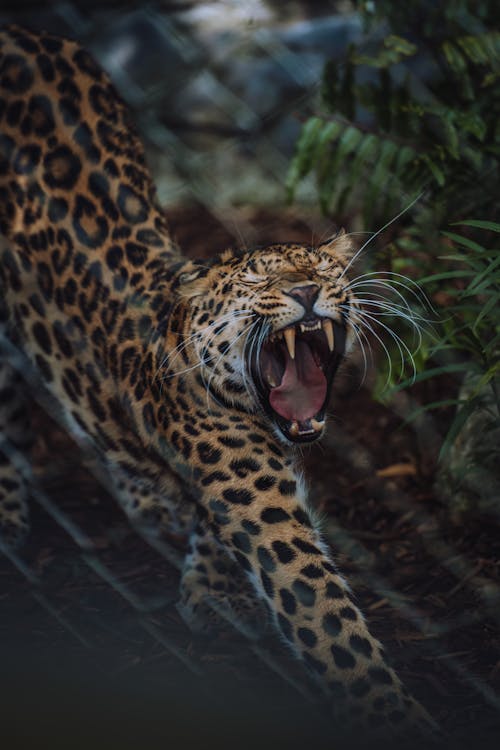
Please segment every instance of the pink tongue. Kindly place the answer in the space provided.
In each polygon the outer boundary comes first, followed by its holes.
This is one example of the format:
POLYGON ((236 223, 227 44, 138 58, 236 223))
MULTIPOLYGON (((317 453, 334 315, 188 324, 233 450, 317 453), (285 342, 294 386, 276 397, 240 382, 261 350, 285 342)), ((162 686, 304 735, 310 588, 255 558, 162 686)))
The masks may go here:
POLYGON ((327 384, 322 369, 316 365, 309 346, 304 342, 296 341, 296 355, 293 361, 287 353, 286 368, 280 385, 270 391, 269 401, 273 410, 288 420, 304 421, 315 416, 321 408, 325 400, 327 384))

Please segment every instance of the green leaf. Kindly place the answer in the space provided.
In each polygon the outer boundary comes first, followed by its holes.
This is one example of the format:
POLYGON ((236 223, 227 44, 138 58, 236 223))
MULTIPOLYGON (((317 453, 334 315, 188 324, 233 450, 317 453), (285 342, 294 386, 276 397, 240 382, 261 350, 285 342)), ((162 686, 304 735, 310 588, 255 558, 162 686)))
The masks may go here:
POLYGON ((392 49, 402 56, 411 56, 417 53, 418 47, 407 39, 397 35, 392 34, 384 39, 384 44, 388 49, 392 49))
POLYGON ((481 87, 484 88, 488 87, 496 83, 497 81, 500 77, 500 73, 492 72, 490 72, 485 75, 481 83, 481 87))
POLYGON ((327 149, 333 141, 337 139, 342 132, 345 126, 341 122, 333 120, 326 123, 320 132, 317 138, 317 144, 315 149, 314 158, 315 161, 319 162, 319 169, 321 165, 326 156, 327 149))
POLYGON ((417 153, 412 147, 406 146, 399 147, 397 157, 395 164, 395 170, 398 175, 402 174, 404 169, 408 164, 409 162, 415 160, 417 157, 417 153))
POLYGON ((360 142, 363 138, 363 133, 358 128, 348 125, 344 130, 337 143, 336 150, 336 157, 337 167, 345 157, 356 150, 360 142))
POLYGON ((445 255, 441 255, 437 256, 437 260, 444 260, 460 262, 470 266, 478 270, 482 269, 483 267, 482 259, 472 256, 467 256, 463 254, 449 254, 445 255))
POLYGON ((334 121, 326 124, 319 136, 314 155, 314 160, 318 185, 321 186, 328 177, 330 169, 330 165, 334 157, 334 154, 337 147, 336 139, 340 136, 343 131, 344 126, 338 121, 334 121))
POLYGON ((431 158, 426 154, 420 156, 420 159, 426 164, 433 176, 439 186, 442 187, 445 185, 445 176, 443 172, 431 158))
POLYGON ((473 329, 474 333, 477 334, 479 326, 483 319, 487 317, 490 313, 490 312, 496 308, 500 302, 500 294, 494 294, 488 301, 484 306, 482 310, 477 317, 473 329))
POLYGON ((405 418, 405 422, 411 423, 421 415, 431 410, 449 407, 453 406, 457 406, 464 402, 457 398, 455 399, 443 399, 425 404, 411 411, 405 418))
POLYGON ((442 49, 447 62, 453 71, 459 73, 465 73, 467 67, 466 62, 462 54, 453 43, 446 41, 442 44, 442 49))
POLYGON ((476 137, 479 141, 483 141, 487 130, 487 125, 484 119, 476 112, 467 111, 465 112, 455 112, 454 114, 458 126, 462 131, 466 131, 476 137))
POLYGON ((459 139, 457 130, 454 125, 453 120, 453 113, 447 112, 442 114, 440 119, 444 132, 444 141, 447 149, 453 159, 459 159, 459 139))
POLYGON ((475 274, 475 272, 471 270, 454 270, 431 275, 418 280, 420 284, 426 284, 434 281, 473 277, 475 274))
POLYGON ((365 221, 368 227, 371 223, 372 219, 378 199, 382 195, 391 188, 388 183, 390 175, 390 167, 398 152, 398 146, 389 140, 384 140, 381 145, 381 149, 378 155, 376 165, 372 172, 368 177, 368 186, 365 199, 365 213, 364 211, 365 221))
POLYGON ((473 395, 478 395, 482 394, 484 387, 497 378, 500 373, 500 360, 491 366, 481 377, 475 385, 473 395))
POLYGON ((381 145, 381 140, 371 133, 364 136, 364 137, 357 150, 356 155, 349 169, 351 183, 354 184, 359 180, 362 169, 376 161, 381 145))
POLYGON ((452 225, 463 225, 478 228, 484 229, 500 233, 500 224, 494 222, 482 220, 468 220, 466 221, 456 222, 452 225))
POLYGON ((480 294, 488 286, 493 285, 495 282, 494 270, 500 266, 500 254, 497 258, 490 262, 486 268, 480 273, 476 277, 467 290, 467 294, 480 294), (482 282, 486 279, 486 287, 482 282))
POLYGON ((386 68, 402 61, 405 57, 409 57, 413 55, 418 51, 418 47, 403 37, 395 35, 389 35, 383 40, 384 47, 380 48, 376 55, 372 55, 360 54, 353 50, 350 56, 351 63, 358 65, 366 65, 375 68, 386 68))
POLYGON ((476 242, 464 236, 456 234, 451 232, 443 231, 442 234, 447 237, 451 239, 456 243, 460 244, 475 252, 484 253, 484 248, 476 242))
POLYGON ((462 160, 472 167, 477 172, 481 171, 483 167, 485 158, 484 153, 476 148, 473 148, 462 143, 460 153, 462 160))
POLYGON ((488 65, 493 68, 500 60, 500 35, 497 31, 476 36, 465 36, 457 39, 457 43, 465 55, 476 65, 488 65))
POLYGON ((319 134, 323 128, 324 120, 318 117, 312 117, 304 125, 298 142, 295 155, 291 163, 287 177, 286 184, 289 197, 293 197, 294 191, 299 181, 309 172, 312 167, 319 134))
POLYGON ((422 382, 443 374, 450 374, 458 372, 466 372, 470 370, 469 364, 465 362, 458 363, 453 363, 425 370, 399 383, 391 388, 389 392, 389 396, 417 383, 422 382))
MULTIPOLYGON (((323 160, 323 165, 319 167, 320 193, 320 201, 324 211, 326 212, 334 194, 337 187, 342 183, 342 176, 345 171, 345 164, 350 154, 356 151, 358 145, 364 136, 359 129, 349 125, 347 125, 338 139, 329 158, 325 162, 320 153, 319 157, 319 161, 323 160)), ((347 189, 353 184, 350 180, 347 189)))

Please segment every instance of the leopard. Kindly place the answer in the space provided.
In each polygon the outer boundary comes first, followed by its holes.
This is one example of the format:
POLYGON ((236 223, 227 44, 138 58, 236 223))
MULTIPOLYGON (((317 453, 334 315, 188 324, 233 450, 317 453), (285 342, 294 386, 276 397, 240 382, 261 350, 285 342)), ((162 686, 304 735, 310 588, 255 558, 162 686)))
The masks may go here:
MULTIPOLYGON (((251 248, 224 248, 212 258, 186 258, 173 240, 146 162, 145 151, 128 107, 104 71, 77 41, 9 25, 0 33, 0 328, 5 339, 23 355, 60 407, 73 435, 85 437, 113 478, 119 503, 135 528, 154 539, 179 529, 190 537, 180 584, 180 611, 194 630, 210 619, 211 603, 234 610, 257 638, 263 621, 271 627, 312 680, 338 726, 363 727, 369 736, 408 737, 436 732, 436 723, 402 683, 368 625, 323 536, 320 523, 308 500, 300 449, 324 435, 331 389, 339 367, 355 345, 357 300, 348 278, 353 240, 344 232, 314 246, 284 242, 251 248)), ((26 374, 5 356, 0 363, 0 539, 10 547, 21 546, 29 527, 28 499, 34 476, 12 458, 28 455, 33 440, 26 374)))

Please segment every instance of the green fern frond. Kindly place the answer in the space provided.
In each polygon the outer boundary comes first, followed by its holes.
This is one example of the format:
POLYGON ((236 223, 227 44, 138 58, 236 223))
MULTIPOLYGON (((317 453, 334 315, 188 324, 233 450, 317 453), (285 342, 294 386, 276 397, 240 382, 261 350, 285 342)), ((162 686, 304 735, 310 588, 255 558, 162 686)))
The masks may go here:
POLYGON ((493 31, 479 35, 471 35, 458 38, 456 43, 466 58, 476 65, 488 66, 494 71, 498 71, 500 66, 500 32, 493 31))

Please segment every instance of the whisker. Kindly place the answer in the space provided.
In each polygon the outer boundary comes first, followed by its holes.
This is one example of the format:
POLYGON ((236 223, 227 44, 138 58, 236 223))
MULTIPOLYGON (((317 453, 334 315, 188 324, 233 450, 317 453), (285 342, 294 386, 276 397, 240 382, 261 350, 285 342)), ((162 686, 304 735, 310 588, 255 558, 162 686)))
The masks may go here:
MULTIPOLYGON (((409 348, 401 337, 392 329, 380 320, 365 311, 356 311, 355 313, 358 317, 359 322, 363 324, 372 334, 376 335, 372 325, 367 320, 375 322, 389 334, 395 343, 398 349, 401 361, 401 365, 400 376, 404 373, 405 360, 403 350, 406 352, 411 363, 413 374, 412 378, 415 378, 417 373, 413 355, 409 348)), ((384 349, 389 358, 389 364, 392 372, 392 367, 387 348, 384 345, 384 349)), ((377 339, 381 340, 377 335, 377 339)))
MULTIPOLYGON (((260 369, 260 353, 263 346, 268 336, 269 332, 269 325, 265 324, 261 326, 257 337, 253 343, 256 348, 256 353, 255 360, 257 364, 258 370, 257 374, 260 381, 262 377, 260 369)), ((253 359, 253 346, 250 354, 253 359)))
POLYGON ((211 370, 211 374, 207 382, 203 372, 202 376, 206 391, 207 399, 207 408, 210 413, 210 396, 216 401, 216 397, 210 389, 211 387, 211 383, 217 372, 217 367, 220 361, 226 357, 228 353, 241 337, 245 335, 255 324, 255 320, 254 322, 247 324, 238 334, 234 340, 232 340, 227 350, 219 356, 214 365, 206 368, 211 370))
POLYGON ((383 340, 377 333, 371 325, 370 323, 364 321, 360 321, 370 332, 377 340, 383 349, 386 355, 388 363, 388 374, 384 388, 388 386, 391 381, 393 368, 391 359, 389 351, 385 344, 383 340))
POLYGON ((355 283, 349 289, 354 292, 357 299, 359 293, 355 290, 360 289, 362 294, 369 295, 374 299, 380 299, 388 301, 391 295, 395 297, 400 301, 401 306, 410 311, 413 310, 408 301, 400 291, 395 287, 384 281, 376 282, 378 281, 368 279, 368 280, 355 283), (386 294, 383 294, 384 290, 387 290, 386 294), (374 290, 369 288, 374 286, 374 290))
MULTIPOLYGON (((188 346, 193 345, 207 334, 213 333, 214 329, 225 323, 229 323, 236 318, 241 320, 253 316, 253 312, 241 310, 242 311, 234 311, 223 316, 213 321, 204 328, 197 331, 189 336, 170 352, 166 356, 162 362, 159 370, 162 366, 170 370, 176 360, 188 346)), ((172 372, 164 376, 162 380, 179 375, 194 369, 197 365, 177 372, 172 372)), ((204 342, 202 349, 206 349, 212 338, 209 334, 208 340, 204 342)))
POLYGON ((392 315, 398 317, 404 317, 415 322, 429 322, 417 312, 399 305, 395 303, 388 302, 385 298, 376 296, 368 297, 361 297, 357 296, 356 299, 361 306, 367 306, 374 309, 374 315, 376 309, 379 309, 383 315, 392 315))
MULTIPOLYGON (((220 355, 213 366, 213 367, 208 368, 212 371, 209 379, 206 384, 207 394, 207 400, 210 390, 211 383, 214 377, 217 373, 217 367, 220 362, 226 357, 228 353, 234 346, 242 336, 246 334, 249 329, 251 328, 254 323, 250 323, 245 326, 231 342, 228 348, 225 352, 220 355)), ((207 407, 208 405, 208 399, 207 401, 207 407)))
MULTIPOLYGON (((395 341, 397 340, 405 350, 407 352, 408 356, 413 357, 413 354, 405 342, 392 328, 381 321, 379 317, 374 316, 365 311, 361 310, 359 313, 359 317, 365 320, 368 319, 376 323, 389 333, 389 334, 395 341)), ((418 345, 415 349, 415 352, 418 348, 418 345)))
POLYGON ((394 217, 373 234, 360 248, 353 256, 347 264, 338 280, 342 279, 349 269, 369 243, 373 241, 378 236, 386 229, 395 222, 408 211, 420 200, 424 193, 422 192, 414 198, 407 206, 394 217))
POLYGON ((364 366, 363 369, 363 374, 361 384, 363 384, 367 375, 368 369, 368 364, 364 346, 361 338, 361 334, 363 336, 367 344, 371 355, 371 347, 368 339, 365 333, 355 321, 348 319, 347 324, 351 326, 351 327, 360 347, 362 353, 364 366))
POLYGON ((407 300, 403 296, 396 287, 400 287, 404 289, 424 307, 428 307, 433 313, 436 313, 431 301, 421 287, 412 279, 406 275, 390 271, 383 271, 379 272, 374 271, 361 274, 353 279, 346 285, 345 289, 353 289, 360 285, 368 284, 385 288, 398 295, 408 304, 407 300), (405 280, 402 283, 401 279, 405 280))
MULTIPOLYGON (((253 395, 251 384, 252 383, 250 374, 247 370, 247 366, 246 357, 244 359, 242 373, 244 385, 247 392, 249 396, 253 395)), ((247 333, 245 342, 243 348, 245 352, 248 345, 248 339, 258 327, 260 323, 259 319, 256 319, 251 325, 247 333)), ((252 339, 252 347, 254 339, 252 339)))
POLYGON ((421 318, 411 310, 409 314, 398 306, 367 299, 357 298, 357 302, 361 303, 361 308, 357 311, 362 314, 363 310, 368 307, 372 316, 377 319, 385 317, 390 318, 397 318, 404 321, 411 326, 413 335, 417 337, 417 342, 416 346, 417 350, 421 346, 423 338, 422 330, 423 330, 422 322, 426 322, 425 319, 421 318))

